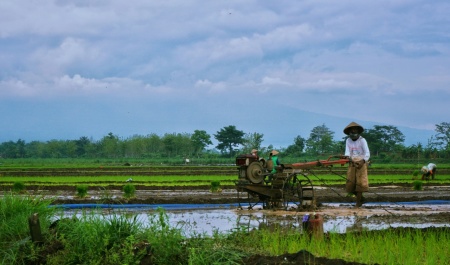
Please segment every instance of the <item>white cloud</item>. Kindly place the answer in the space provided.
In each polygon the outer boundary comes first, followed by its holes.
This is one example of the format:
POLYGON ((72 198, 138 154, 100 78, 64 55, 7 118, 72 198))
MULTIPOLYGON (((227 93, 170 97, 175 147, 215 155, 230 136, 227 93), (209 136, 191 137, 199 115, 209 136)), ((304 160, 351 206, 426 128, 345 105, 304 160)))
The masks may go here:
POLYGON ((264 76, 262 80, 262 85, 278 85, 287 86, 291 85, 290 83, 282 80, 278 77, 272 78, 274 77, 270 77, 264 76))
POLYGON ((212 94, 219 93, 226 91, 227 86, 226 85, 224 82, 220 82, 214 83, 208 80, 198 80, 195 85, 195 87, 203 89, 207 89, 208 93, 214 93, 212 94))
POLYGON ((365 109, 355 114, 358 118, 423 127, 449 118, 449 110, 442 107, 449 100, 450 74, 450 18, 446 12, 450 7, 448 1, 438 0, 431 2, 423 0, 405 1, 283 1, 218 1, 200 2, 195 0, 151 1, 140 0, 129 2, 118 0, 105 1, 45 0, 39 1, 7 0, 0 3, 0 100, 19 99, 38 100, 42 97, 56 99, 73 97, 94 100, 100 96, 126 99, 163 101, 168 99, 181 105, 190 104, 195 100, 208 106, 223 106, 235 109, 246 105, 250 99, 264 104, 281 105, 288 104, 297 108, 345 117, 350 115, 345 102, 355 102, 355 107, 365 109), (420 104, 424 99, 436 101, 435 107, 417 110, 412 107, 420 104), (385 113, 388 108, 399 108, 394 112, 385 113))
POLYGON ((63 40, 61 44, 54 48, 42 47, 35 51, 31 56, 30 63, 34 64, 35 70, 40 72, 41 74, 50 75, 57 75, 69 71, 70 73, 72 67, 78 68, 83 66, 88 67, 92 67, 92 65, 98 65, 104 58, 104 56, 100 50, 94 46, 90 46, 85 40, 70 38, 70 37, 63 40))

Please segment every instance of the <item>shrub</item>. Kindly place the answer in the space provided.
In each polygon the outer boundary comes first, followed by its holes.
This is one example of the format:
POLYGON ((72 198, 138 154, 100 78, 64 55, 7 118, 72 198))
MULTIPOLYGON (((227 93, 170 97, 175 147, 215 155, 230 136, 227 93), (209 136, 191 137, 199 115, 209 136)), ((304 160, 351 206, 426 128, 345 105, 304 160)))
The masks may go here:
POLYGON ((123 188, 124 196, 126 198, 131 198, 135 196, 135 193, 136 189, 134 185, 130 184, 126 184, 123 188))
POLYGON ((423 182, 418 180, 416 181, 414 181, 413 184, 413 189, 416 190, 422 190, 423 182))
POLYGON ((76 186, 77 196, 81 198, 82 198, 86 197, 87 193, 88 187, 87 185, 78 185, 80 186, 76 186))
POLYGON ((25 189, 25 184, 22 182, 14 182, 12 190, 14 191, 12 192, 19 193, 20 193, 24 191, 25 189))

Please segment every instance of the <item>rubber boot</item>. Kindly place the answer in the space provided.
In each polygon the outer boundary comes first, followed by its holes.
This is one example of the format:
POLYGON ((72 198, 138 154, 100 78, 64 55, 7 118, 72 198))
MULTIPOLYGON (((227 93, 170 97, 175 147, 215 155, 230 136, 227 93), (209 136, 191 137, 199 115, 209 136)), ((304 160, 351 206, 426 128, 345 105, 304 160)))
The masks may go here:
POLYGON ((363 203, 362 198, 362 192, 357 192, 356 195, 356 207, 358 207, 358 208, 362 206, 363 203))

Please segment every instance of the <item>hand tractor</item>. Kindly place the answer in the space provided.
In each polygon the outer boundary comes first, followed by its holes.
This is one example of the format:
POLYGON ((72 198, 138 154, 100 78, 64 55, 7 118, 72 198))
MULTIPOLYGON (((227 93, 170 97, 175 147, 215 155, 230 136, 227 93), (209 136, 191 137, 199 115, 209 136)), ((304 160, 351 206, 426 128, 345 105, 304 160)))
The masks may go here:
POLYGON ((338 164, 342 166, 349 162, 349 158, 342 156, 331 156, 326 160, 288 164, 275 165, 276 173, 271 173, 274 166, 271 160, 266 161, 253 155, 248 155, 244 154, 236 157, 236 162, 239 172, 239 178, 235 183, 239 199, 242 193, 246 193, 249 206, 249 210, 257 204, 262 204, 264 209, 286 209, 295 208, 299 210, 305 207, 315 207, 314 189, 313 184, 308 174, 313 168, 322 167, 330 167, 338 164))

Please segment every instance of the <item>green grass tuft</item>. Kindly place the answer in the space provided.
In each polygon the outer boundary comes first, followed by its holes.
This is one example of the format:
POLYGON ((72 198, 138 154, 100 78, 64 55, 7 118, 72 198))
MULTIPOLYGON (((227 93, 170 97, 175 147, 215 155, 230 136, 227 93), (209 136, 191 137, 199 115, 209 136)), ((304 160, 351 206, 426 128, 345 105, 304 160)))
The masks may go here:
POLYGON ((81 198, 85 198, 87 196, 88 186, 86 185, 78 185, 77 187, 76 185, 77 196, 81 198))
POLYGON ((125 184, 123 188, 124 196, 124 197, 129 199, 130 198, 136 197, 135 196, 136 189, 135 186, 132 184, 126 184, 126 186, 125 184))
POLYGON ((413 182, 413 189, 417 191, 419 191, 423 189, 423 182, 419 180, 417 180, 413 182))

